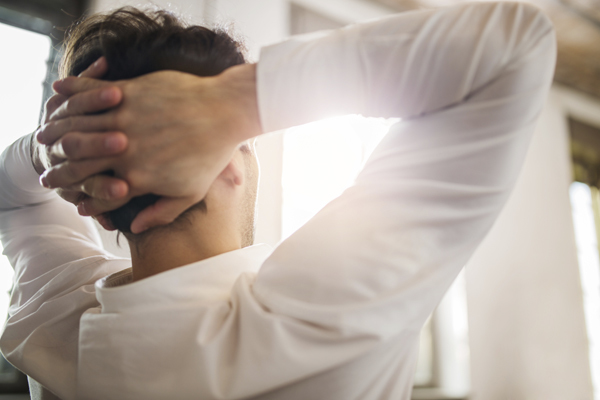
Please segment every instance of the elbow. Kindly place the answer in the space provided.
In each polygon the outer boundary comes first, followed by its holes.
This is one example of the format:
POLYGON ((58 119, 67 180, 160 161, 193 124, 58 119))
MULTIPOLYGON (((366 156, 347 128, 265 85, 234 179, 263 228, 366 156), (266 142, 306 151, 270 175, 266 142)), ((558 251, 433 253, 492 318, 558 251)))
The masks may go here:
POLYGON ((521 70, 520 79, 523 81, 530 80, 530 82, 521 82, 524 87, 537 84, 543 90, 544 94, 548 90, 552 83, 555 71, 557 51, 556 38, 554 27, 548 16, 538 8, 530 4, 520 3, 516 3, 520 8, 523 15, 520 29, 522 30, 523 48, 516 52, 514 60, 515 67, 521 70))
POLYGON ((500 7, 504 6, 506 10, 503 14, 504 33, 505 39, 503 48, 511 56, 506 58, 512 64, 534 64, 542 71, 548 71, 553 76, 556 59, 556 39, 554 27, 548 16, 540 8, 528 3, 513 2, 515 3, 498 3, 500 7))
POLYGON ((479 71, 488 71, 487 79, 482 79, 479 83, 479 87, 491 85, 497 87, 501 81, 505 90, 496 87, 497 94, 502 94, 504 90, 521 93, 536 89, 549 88, 553 78, 556 61, 556 41, 554 27, 548 16, 535 6, 527 3, 511 2, 473 4, 481 22, 485 27, 480 32, 477 47, 482 48, 479 67, 479 71))

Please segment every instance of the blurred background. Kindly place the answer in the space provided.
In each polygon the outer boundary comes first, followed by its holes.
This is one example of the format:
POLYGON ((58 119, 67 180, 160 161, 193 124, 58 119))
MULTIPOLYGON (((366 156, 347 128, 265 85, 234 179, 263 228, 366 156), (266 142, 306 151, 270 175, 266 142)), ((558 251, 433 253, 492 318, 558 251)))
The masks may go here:
MULTIPOLYGON (((539 400, 600 400, 600 272, 598 235, 600 228, 600 0, 531 0, 551 17, 557 30, 558 58, 554 85, 541 116, 518 184, 501 216, 423 330, 413 399, 539 400)), ((354 115, 332 118, 265 136, 257 142, 261 168, 256 240, 274 245, 288 236, 349 185, 376 144, 394 120, 369 119, 354 115)), ((83 15, 126 5, 145 5, 147 1, 81 0, 0 0, 0 151, 17 138, 34 130, 39 123, 41 106, 51 94, 50 84, 56 77, 56 67, 65 28, 83 15)), ((225 27, 246 38, 252 59, 259 60, 259 48, 282 40, 291 35, 336 28, 359 21, 412 10, 456 4, 461 0, 171 0, 156 0, 151 3, 187 16, 194 23, 225 27)), ((0 399, 28 398, 27 391, 26 379, 0 357, 0 399)), ((4 319, 8 308, 13 271, 4 257, 0 258, 0 318, 4 319)), ((114 235, 102 234, 106 248, 115 253, 128 256, 128 249, 118 246, 114 235)))

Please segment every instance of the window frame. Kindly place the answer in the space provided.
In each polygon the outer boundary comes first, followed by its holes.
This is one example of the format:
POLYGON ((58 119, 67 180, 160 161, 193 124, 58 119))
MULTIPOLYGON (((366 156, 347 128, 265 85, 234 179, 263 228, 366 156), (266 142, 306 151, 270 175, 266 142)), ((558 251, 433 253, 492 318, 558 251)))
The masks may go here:
MULTIPOLYGON (((581 157, 581 144, 594 148, 596 155, 600 157, 600 138, 598 139, 599 143, 583 143, 573 136, 573 127, 578 124, 582 124, 600 132, 600 100, 591 96, 563 86, 555 84, 553 88, 560 98, 563 118, 567 135, 566 140, 569 140, 571 152, 569 156, 572 168, 571 181, 586 184, 590 188, 597 244, 600 257, 600 179, 598 174, 600 170, 600 164, 597 160, 593 165, 585 165, 585 157, 581 157), (572 145, 577 142, 580 144, 579 149, 572 145), (590 172, 595 173, 597 176, 590 176, 590 172), (590 167, 596 171, 589 171, 587 167, 590 167)), ((594 347, 600 345, 600 337, 591 330, 586 316, 586 329, 589 341, 588 345, 589 365, 592 376, 592 384, 595 398, 600 394, 599 380, 593 376, 599 361, 594 359, 594 347), (591 333, 594 337, 590 338, 591 333)), ((582 295, 586 298, 585 290, 582 283, 582 295)), ((578 258, 578 265, 581 274, 582 267, 578 258)), ((584 309, 588 306, 584 302, 584 309)))

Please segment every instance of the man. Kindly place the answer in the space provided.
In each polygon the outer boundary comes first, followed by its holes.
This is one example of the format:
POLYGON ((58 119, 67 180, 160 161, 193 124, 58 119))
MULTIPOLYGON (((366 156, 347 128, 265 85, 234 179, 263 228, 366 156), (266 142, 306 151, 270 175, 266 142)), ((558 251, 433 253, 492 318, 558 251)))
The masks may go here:
MULTIPOLYGON (((513 3, 483 3, 409 13, 325 33, 294 38, 262 50, 260 63, 234 66, 209 79, 166 70, 127 81, 104 82, 86 78, 67 78, 54 87, 63 96, 73 96, 55 111, 36 137, 60 163, 40 177, 46 187, 62 187, 83 214, 97 214, 118 208, 135 196, 153 193, 162 197, 134 219, 127 239, 144 241, 132 254, 133 274, 128 260, 112 260, 93 241, 93 233, 52 192, 35 186, 37 177, 24 139, 5 152, 0 171, 2 240, 17 274, 10 316, 0 344, 8 359, 61 398, 408 399, 410 395, 419 329, 494 222, 513 186, 552 78, 556 46, 549 20, 531 6, 513 3), (401 118, 374 152, 353 185, 271 253, 260 246, 241 247, 240 230, 231 229, 216 242, 211 242, 211 232, 221 237, 219 226, 241 226, 243 194, 250 175, 237 149, 239 144, 260 134, 343 113, 401 118), (204 198, 207 210, 194 210, 187 224, 176 216, 204 198), (106 139, 104 135, 117 138, 118 146, 101 151, 93 144, 106 139), (80 189, 92 196, 84 201, 71 193, 80 189), (178 234, 185 247, 169 238, 178 234), (96 175, 110 169, 115 176, 96 175), (212 251, 196 253, 196 245, 212 251), (190 251, 192 260, 178 255, 190 251)), ((102 60, 85 73, 97 77, 106 66, 102 60)))

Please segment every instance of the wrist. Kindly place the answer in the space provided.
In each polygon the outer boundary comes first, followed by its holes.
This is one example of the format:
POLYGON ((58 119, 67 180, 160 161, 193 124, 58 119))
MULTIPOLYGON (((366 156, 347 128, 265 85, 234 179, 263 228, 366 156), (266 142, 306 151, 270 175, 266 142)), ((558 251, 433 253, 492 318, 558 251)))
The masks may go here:
POLYGON ((258 106, 256 82, 256 64, 243 64, 227 69, 220 77, 221 81, 227 92, 231 93, 230 99, 234 102, 234 110, 236 123, 231 132, 235 140, 239 143, 257 136, 263 133, 258 106))

